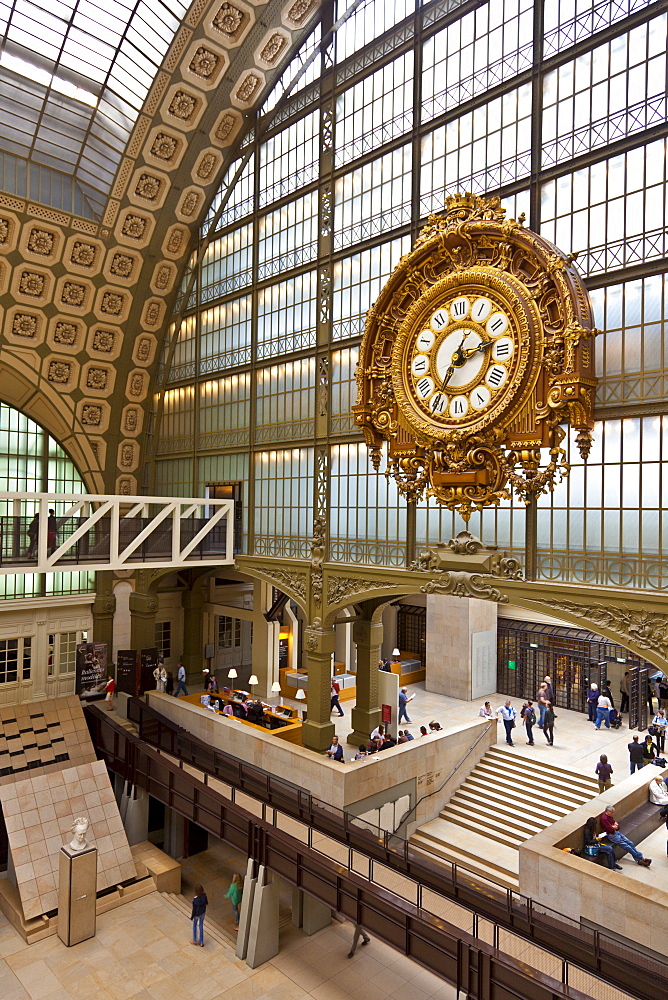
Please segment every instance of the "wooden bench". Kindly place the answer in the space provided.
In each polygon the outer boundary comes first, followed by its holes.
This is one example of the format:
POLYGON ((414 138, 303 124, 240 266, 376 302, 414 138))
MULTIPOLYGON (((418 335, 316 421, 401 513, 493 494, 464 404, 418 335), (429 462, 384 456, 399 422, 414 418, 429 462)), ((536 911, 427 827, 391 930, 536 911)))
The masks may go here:
MULTIPOLYGON (((661 806, 648 802, 634 810, 619 822, 619 831, 634 844, 640 843, 663 825, 665 821, 660 814, 661 806)), ((615 845, 615 852, 619 858, 625 852, 615 845)))

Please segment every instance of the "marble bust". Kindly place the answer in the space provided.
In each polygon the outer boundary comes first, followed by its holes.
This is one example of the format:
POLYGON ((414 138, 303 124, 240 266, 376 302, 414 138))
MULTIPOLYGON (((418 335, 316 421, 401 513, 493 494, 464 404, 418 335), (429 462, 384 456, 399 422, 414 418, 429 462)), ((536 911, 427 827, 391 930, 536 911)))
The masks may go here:
POLYGON ((70 850, 74 852, 81 852, 87 848, 86 834, 89 827, 89 821, 87 817, 77 817, 74 821, 70 829, 73 834, 73 838, 69 845, 70 850))

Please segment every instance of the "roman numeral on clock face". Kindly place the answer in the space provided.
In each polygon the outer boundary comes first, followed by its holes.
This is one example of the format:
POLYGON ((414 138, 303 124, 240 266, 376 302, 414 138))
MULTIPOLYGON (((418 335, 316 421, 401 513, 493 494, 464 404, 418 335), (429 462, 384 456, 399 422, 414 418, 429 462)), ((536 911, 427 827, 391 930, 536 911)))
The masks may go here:
POLYGON ((489 385, 493 388, 499 388, 505 381, 507 376, 507 372, 505 368, 499 365, 493 365, 488 371, 485 379, 488 385, 489 385))
POLYGON ((416 383, 416 390, 421 399, 425 399, 430 395, 434 388, 434 382, 432 378, 428 377, 424 377, 416 383))
POLYGON ((437 393, 431 400, 429 405, 433 414, 440 414, 444 412, 447 400, 447 397, 441 393, 437 393))

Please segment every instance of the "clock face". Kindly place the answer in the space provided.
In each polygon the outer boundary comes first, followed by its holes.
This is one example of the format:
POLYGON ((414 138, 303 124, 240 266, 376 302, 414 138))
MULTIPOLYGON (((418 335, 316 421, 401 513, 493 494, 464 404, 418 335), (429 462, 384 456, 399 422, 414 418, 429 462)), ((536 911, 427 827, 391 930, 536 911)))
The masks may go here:
POLYGON ((420 311, 419 319, 397 342, 401 386, 415 415, 443 427, 469 427, 485 418, 504 409, 510 401, 525 363, 522 359, 522 324, 518 322, 516 310, 504 296, 480 283, 471 283, 444 290, 431 298, 420 311))

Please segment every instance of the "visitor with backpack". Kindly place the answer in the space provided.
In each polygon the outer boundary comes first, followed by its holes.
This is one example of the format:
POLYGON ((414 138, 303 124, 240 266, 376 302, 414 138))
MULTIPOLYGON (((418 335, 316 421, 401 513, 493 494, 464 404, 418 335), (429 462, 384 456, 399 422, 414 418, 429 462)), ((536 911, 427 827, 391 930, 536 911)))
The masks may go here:
POLYGON ((527 745, 532 746, 534 745, 533 734, 533 727, 536 723, 536 714, 531 700, 527 700, 524 704, 521 711, 521 718, 526 729, 527 741, 527 745))

